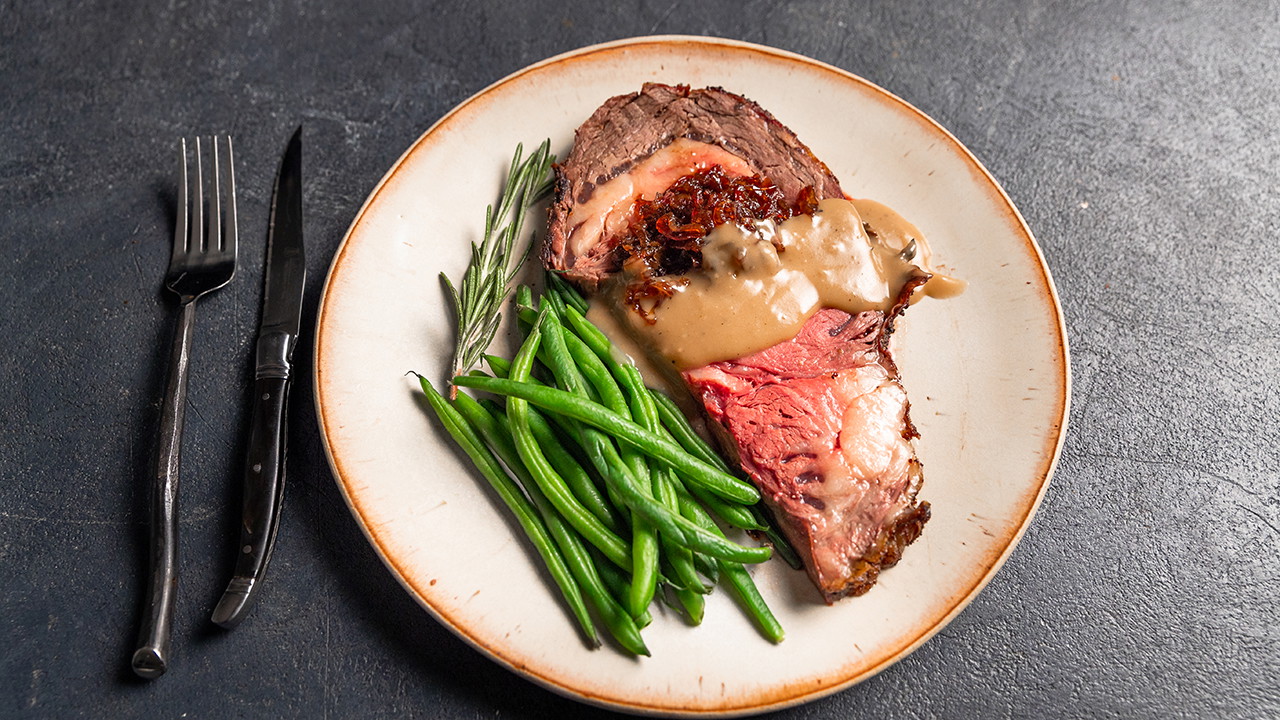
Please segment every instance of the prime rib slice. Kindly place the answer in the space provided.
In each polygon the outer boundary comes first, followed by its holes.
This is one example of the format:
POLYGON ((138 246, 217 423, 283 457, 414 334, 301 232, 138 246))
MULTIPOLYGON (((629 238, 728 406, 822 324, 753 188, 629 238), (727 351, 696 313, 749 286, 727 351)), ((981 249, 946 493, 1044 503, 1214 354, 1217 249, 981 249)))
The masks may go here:
POLYGON ((917 433, 909 418, 907 399, 887 346, 894 315, 871 310, 852 316, 838 309, 824 309, 810 318, 797 337, 743 358, 715 363, 683 373, 686 382, 701 401, 725 445, 735 449, 741 465, 760 490, 785 534, 805 560, 805 568, 827 602, 868 591, 882 570, 897 563, 904 548, 916 539, 930 516, 929 503, 915 501, 924 477, 910 441, 917 433))
MULTIPOLYGON (((558 269, 589 291, 597 288, 600 281, 619 270, 621 260, 614 252, 618 242, 598 216, 611 213, 622 222, 636 197, 643 193, 651 197, 694 168, 717 164, 738 175, 760 174, 774 183, 792 205, 805 187, 813 187, 819 199, 845 197, 836 178, 793 133, 755 102, 718 88, 694 89, 648 82, 638 93, 615 97, 607 101, 576 131, 574 147, 564 162, 556 167, 556 197, 549 213, 548 235, 542 249, 543 264, 558 269), (595 201, 602 188, 622 176, 629 186, 585 218, 573 212, 595 201), (651 167, 656 155, 661 155, 658 168, 651 167)), ((613 230, 621 229, 621 222, 614 223, 613 230)))
MULTIPOLYGON (((722 447, 736 456, 805 563, 806 569, 826 602, 868 591, 882 570, 895 564, 931 515, 928 503, 917 500, 923 474, 910 441, 917 435, 887 342, 894 324, 921 278, 907 284, 890 312, 868 311, 853 315, 827 308, 812 316, 795 338, 748 356, 683 371, 683 380, 703 406, 722 447)), ((637 197, 651 198, 677 179, 715 162, 732 174, 765 176, 792 201, 808 186, 821 198, 844 196, 834 176, 791 132, 755 103, 726 91, 648 84, 638 93, 609 99, 577 132, 574 150, 557 169, 557 191, 542 256, 545 264, 592 292, 621 267, 618 236, 637 197), (595 221, 585 210, 604 212, 609 218, 595 221)))

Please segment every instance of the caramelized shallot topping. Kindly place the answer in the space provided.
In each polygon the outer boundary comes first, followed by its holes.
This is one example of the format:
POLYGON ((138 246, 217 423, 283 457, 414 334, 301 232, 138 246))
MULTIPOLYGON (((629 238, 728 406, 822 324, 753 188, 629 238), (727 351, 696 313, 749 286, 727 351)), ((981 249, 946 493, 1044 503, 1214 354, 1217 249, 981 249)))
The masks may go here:
POLYGON ((810 214, 817 208, 818 198, 813 186, 805 187, 794 204, 788 204, 783 193, 772 182, 758 175, 746 177, 729 174, 718 164, 680 178, 652 200, 638 199, 632 210, 626 234, 622 237, 617 250, 630 278, 626 294, 626 303, 650 323, 654 322, 653 307, 672 294, 682 280, 670 277, 684 275, 701 267, 703 242, 712 229, 728 222, 746 227, 756 220, 784 220, 796 215, 810 214))

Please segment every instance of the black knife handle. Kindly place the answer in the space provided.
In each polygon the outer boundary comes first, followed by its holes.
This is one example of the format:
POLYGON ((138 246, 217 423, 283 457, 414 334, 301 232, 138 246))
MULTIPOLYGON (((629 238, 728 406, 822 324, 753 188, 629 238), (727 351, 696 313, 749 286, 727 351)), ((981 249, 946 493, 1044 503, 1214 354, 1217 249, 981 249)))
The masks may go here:
POLYGON ((213 613, 212 619, 215 624, 230 629, 240 623, 257 594, 253 590, 264 574, 269 561, 280 518, 284 486, 284 470, 286 450, 286 417, 289 381, 288 377, 259 377, 254 383, 254 397, 248 450, 246 459, 243 510, 235 573, 213 613))

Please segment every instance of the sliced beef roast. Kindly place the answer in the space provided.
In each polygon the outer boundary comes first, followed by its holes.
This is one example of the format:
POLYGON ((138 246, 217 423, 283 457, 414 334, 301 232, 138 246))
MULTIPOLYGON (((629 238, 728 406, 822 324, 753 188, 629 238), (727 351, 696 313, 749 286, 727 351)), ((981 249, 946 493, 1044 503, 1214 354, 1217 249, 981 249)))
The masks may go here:
MULTIPOLYGON (((896 563, 930 517, 929 503, 916 501, 923 475, 909 440, 917 436, 887 343, 894 323, 922 276, 904 288, 891 312, 867 311, 854 315, 826 308, 809 319, 795 338, 742 358, 684 371, 683 379, 702 404, 723 447, 735 454, 803 559, 810 576, 827 602, 868 591, 881 570, 896 563)), ((774 183, 792 203, 809 187, 819 198, 844 197, 834 176, 794 135, 755 103, 722 90, 647 84, 639 93, 610 99, 577 131, 575 148, 557 171, 557 194, 542 255, 545 264, 592 292, 621 266, 620 239, 636 199, 650 199, 678 179, 713 164, 739 176, 759 175, 774 183)))
POLYGON ((836 178, 789 129, 753 101, 717 88, 698 89, 649 83, 640 92, 608 99, 576 132, 574 147, 565 161, 556 167, 556 199, 550 211, 548 233, 541 257, 547 266, 565 271, 566 276, 588 289, 595 289, 601 279, 619 270, 620 260, 613 251, 631 205, 641 194, 651 197, 682 176, 717 163, 737 175, 760 174, 779 187, 788 203, 794 203, 805 187, 813 187, 819 199, 844 197, 836 178))
POLYGON ((915 501, 923 476, 909 440, 917 435, 908 417, 908 402, 887 347, 893 316, 873 310, 852 316, 834 308, 814 314, 795 338, 740 359, 714 363, 683 374, 771 508, 784 533, 805 559, 806 570, 827 601, 865 592, 874 584, 881 569, 897 563, 904 547, 916 539, 930 516, 929 503, 915 501))

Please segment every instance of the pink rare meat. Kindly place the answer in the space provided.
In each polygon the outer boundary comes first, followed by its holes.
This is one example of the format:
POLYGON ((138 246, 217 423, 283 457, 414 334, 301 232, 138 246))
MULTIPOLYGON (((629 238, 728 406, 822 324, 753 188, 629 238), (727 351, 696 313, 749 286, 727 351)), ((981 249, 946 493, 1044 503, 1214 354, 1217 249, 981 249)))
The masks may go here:
POLYGON ((889 317, 874 310, 853 316, 836 309, 824 309, 810 319, 797 337, 741 359, 715 363, 683 373, 686 381, 721 432, 722 444, 730 445, 772 509, 784 533, 800 553, 810 576, 827 601, 863 593, 874 584, 881 569, 897 563, 903 548, 917 538, 930 513, 928 503, 915 501, 923 476, 909 440, 916 434, 909 420, 907 398, 886 347, 889 317))

